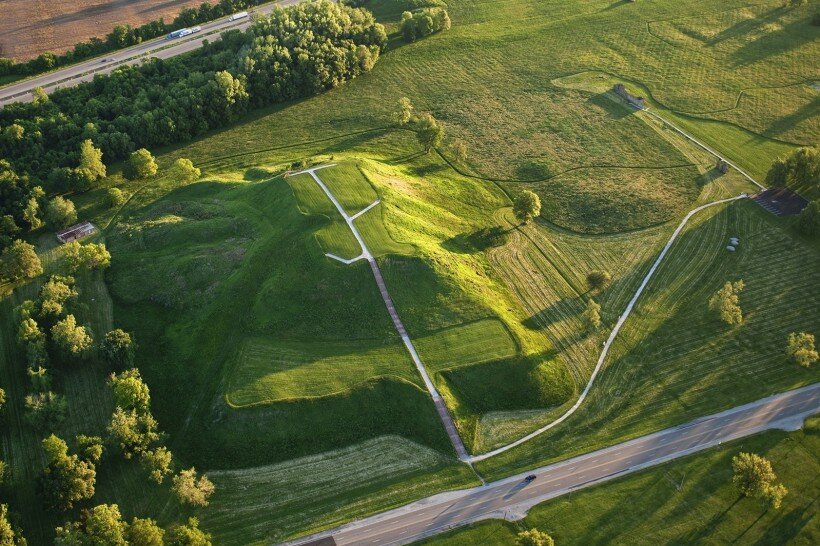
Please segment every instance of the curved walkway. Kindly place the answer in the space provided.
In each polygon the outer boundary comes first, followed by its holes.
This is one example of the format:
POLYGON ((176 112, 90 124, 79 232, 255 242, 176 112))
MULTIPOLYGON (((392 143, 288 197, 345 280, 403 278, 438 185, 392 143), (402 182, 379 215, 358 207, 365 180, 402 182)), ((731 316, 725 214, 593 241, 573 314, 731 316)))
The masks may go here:
POLYGON ((563 422, 573 414, 585 400, 601 368, 611 346, 624 323, 631 313, 637 301, 645 289, 649 281, 675 241, 692 216, 705 209, 713 206, 746 198, 746 193, 739 196, 719 200, 702 205, 689 212, 680 223, 658 256, 619 318, 604 345, 595 367, 584 389, 575 404, 557 419, 517 440, 511 443, 482 454, 469 457, 469 462, 477 462, 494 456, 509 450, 528 441, 563 422))

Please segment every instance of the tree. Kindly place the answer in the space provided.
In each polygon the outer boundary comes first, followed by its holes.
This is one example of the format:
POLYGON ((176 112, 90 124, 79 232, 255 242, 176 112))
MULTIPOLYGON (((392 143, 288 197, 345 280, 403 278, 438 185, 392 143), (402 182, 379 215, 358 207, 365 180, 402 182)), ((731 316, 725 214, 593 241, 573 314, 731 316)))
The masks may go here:
POLYGON ((31 230, 36 230, 43 226, 44 222, 39 218, 40 210, 40 206, 38 200, 32 196, 28 200, 22 214, 23 218, 29 225, 31 230))
POLYGON ((761 499, 769 506, 776 509, 780 507, 783 498, 788 490, 781 484, 776 484, 776 476, 769 460, 756 454, 742 452, 732 458, 733 476, 733 483, 740 493, 744 496, 761 499))
POLYGON ((15 531, 10 522, 8 516, 8 506, 5 504, 0 504, 0 546, 26 546, 27 542, 20 533, 20 530, 15 531))
POLYGON ((806 236, 813 237, 820 235, 820 199, 815 199, 808 204, 800 213, 796 221, 796 226, 799 231, 806 236))
POLYGON ((197 518, 192 517, 188 519, 187 524, 175 526, 170 530, 167 546, 211 546, 211 535, 199 529, 199 522, 197 518))
POLYGON ((63 250, 69 270, 73 273, 82 270, 88 271, 107 268, 110 264, 111 256, 104 243, 92 243, 82 244, 77 241, 73 241, 63 246, 63 250))
POLYGON ((182 503, 203 507, 207 506, 209 497, 214 493, 214 485, 206 476, 202 475, 197 479, 196 471, 193 467, 187 470, 183 470, 173 478, 173 484, 172 489, 182 503))
POLYGON ((417 140, 428 154, 431 149, 439 146, 442 142, 444 137, 444 130, 430 113, 424 113, 418 119, 416 129, 417 140))
POLYGON ((153 450, 147 450, 141 454, 140 462, 143 467, 148 473, 150 479, 158 484, 162 483, 167 475, 171 474, 172 453, 165 446, 160 446, 153 450))
POLYGON ((62 527, 56 527, 55 546, 128 546, 129 544, 126 540, 126 525, 116 504, 109 505, 101 504, 89 510, 84 510, 79 521, 71 522, 62 527))
POLYGON ((80 150, 80 157, 78 171, 80 171, 92 181, 95 181, 106 176, 107 173, 105 165, 102 160, 103 153, 100 149, 95 147, 91 139, 86 139, 81 143, 80 150))
POLYGON ((126 459, 130 459, 135 455, 141 454, 149 449, 151 445, 160 439, 160 435, 157 429, 158 424, 149 412, 139 412, 134 409, 126 410, 117 406, 107 429, 112 443, 119 447, 126 459))
POLYGON ((44 431, 56 429, 64 420, 67 412, 67 404, 64 396, 58 394, 50 391, 38 392, 27 395, 24 400, 25 414, 25 420, 34 428, 39 431, 44 431))
POLYGON ((762 499, 769 508, 776 510, 781 507, 783 498, 785 497, 788 492, 787 488, 782 484, 774 484, 767 486, 763 493, 762 499))
POLYGON ((152 154, 146 148, 142 148, 131 153, 129 158, 126 176, 133 180, 143 178, 153 177, 157 172, 158 168, 155 160, 152 154))
POLYGON ((798 333, 790 333, 787 340, 787 355, 800 365, 807 368, 818 360, 818 353, 815 347, 815 338, 813 334, 803 332, 798 333))
POLYGON ((41 105, 46 103, 50 100, 46 92, 43 88, 38 86, 32 90, 33 101, 32 99, 33 104, 37 105, 41 105))
POLYGON ((42 274, 43 270, 42 264, 33 246, 21 240, 15 240, 9 247, 5 248, 0 256, 0 277, 15 281, 22 279, 30 279, 42 274))
POLYGON ((180 158, 173 163, 170 172, 171 176, 181 182, 185 183, 189 183, 197 179, 201 176, 201 170, 195 167, 190 159, 180 158))
POLYGON ((589 330, 594 330, 599 328, 601 324, 601 318, 600 314, 601 306, 592 299, 590 298, 587 303, 587 305, 583 315, 584 323, 589 330))
POLYGON ((541 209, 541 204, 539 196, 535 193, 529 190, 523 190, 513 199, 513 214, 518 221, 524 224, 529 223, 531 220, 540 215, 541 209))
POLYGON ((516 546, 554 546, 554 541, 551 536, 544 532, 534 528, 529 530, 518 532, 516 539, 516 546))
POLYGON ((76 437, 79 453, 82 459, 90 461, 96 464, 101 458, 104 450, 102 437, 96 436, 89 436, 80 434, 76 437))
POLYGON ((124 193, 121 189, 114 187, 108 189, 106 195, 107 201, 110 207, 113 208, 120 206, 125 203, 126 197, 124 193))
POLYGON ((398 108, 394 115, 396 122, 401 126, 408 124, 412 120, 413 114, 413 107, 410 99, 406 97, 401 97, 398 102, 398 108))
POLYGON ((467 145, 462 139, 458 139, 453 142, 452 146, 452 150, 453 156, 456 162, 461 163, 466 162, 468 156, 468 152, 467 145))
POLYGON ((73 277, 67 276, 52 275, 42 286, 39 293, 39 317, 46 325, 50 324, 63 314, 66 304, 71 300, 77 297, 77 293, 74 287, 75 281, 73 277))
POLYGON ((134 517, 125 532, 125 537, 129 545, 134 546, 163 546, 165 531, 157 525, 156 521, 149 519, 143 519, 134 517))
POLYGON ((133 368, 118 374, 112 374, 110 380, 114 393, 115 402, 118 407, 126 410, 135 409, 141 412, 147 411, 150 406, 150 400, 149 387, 143 382, 138 370, 133 368))
POLYGON ((75 317, 70 313, 63 319, 57 322, 51 329, 51 338, 57 348, 64 357, 71 359, 80 358, 86 356, 92 347, 93 340, 88 329, 83 326, 77 325, 75 317))
POLYGON ((766 487, 777 479, 769 460, 756 454, 741 452, 731 460, 734 474, 733 479, 733 483, 740 493, 745 496, 756 497, 761 496, 766 487))
POLYGON ((745 283, 741 280, 733 283, 728 282, 709 299, 709 307, 710 311, 717 313, 721 320, 731 326, 742 324, 743 320, 742 310, 739 304, 739 293, 744 289, 745 283))
POLYGON ((55 228, 63 228, 77 222, 77 213, 73 202, 60 196, 55 196, 48 204, 46 211, 46 218, 55 228))
POLYGON ((115 329, 107 333, 100 347, 101 353, 109 367, 113 370, 122 370, 131 367, 134 361, 136 349, 136 345, 130 334, 120 329, 115 329))
POLYGON ((610 285, 612 278, 608 271, 596 270, 591 272, 587 276, 587 283, 590 289, 590 290, 601 291, 610 285))
POLYGON ((39 327, 37 323, 34 319, 29 317, 22 320, 18 329, 18 341, 24 344, 31 342, 43 342, 45 339, 45 335, 39 327))
POLYGON ((96 474, 95 468, 92 462, 80 459, 77 455, 69 455, 66 443, 61 439, 52 434, 42 442, 46 457, 46 467, 40 481, 40 487, 47 505, 62 510, 69 510, 76 502, 91 498, 94 493, 96 474))
POLYGON ((820 151, 815 147, 804 147, 796 150, 789 156, 778 158, 767 173, 766 180, 767 185, 783 187, 788 186, 800 191, 805 191, 810 194, 815 193, 820 187, 820 151))

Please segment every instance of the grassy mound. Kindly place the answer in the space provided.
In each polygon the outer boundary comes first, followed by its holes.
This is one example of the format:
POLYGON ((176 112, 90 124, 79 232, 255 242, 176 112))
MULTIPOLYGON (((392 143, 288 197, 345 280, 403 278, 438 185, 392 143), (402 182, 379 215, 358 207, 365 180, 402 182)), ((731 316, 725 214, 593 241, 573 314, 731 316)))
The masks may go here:
POLYGON ((572 380, 563 365, 552 359, 528 358, 514 358, 452 369, 441 372, 442 376, 449 385, 451 390, 467 408, 472 413, 481 414, 496 411, 537 409, 558 406, 565 402, 574 392, 572 380))
POLYGON ((251 338, 245 341, 234 369, 231 373, 226 399, 231 407, 238 408, 292 399, 324 396, 343 393, 369 378, 388 375, 399 377, 411 382, 421 383, 405 348, 399 344, 373 344, 369 346, 364 342, 335 342, 313 343, 302 341, 281 341, 262 338, 251 338))

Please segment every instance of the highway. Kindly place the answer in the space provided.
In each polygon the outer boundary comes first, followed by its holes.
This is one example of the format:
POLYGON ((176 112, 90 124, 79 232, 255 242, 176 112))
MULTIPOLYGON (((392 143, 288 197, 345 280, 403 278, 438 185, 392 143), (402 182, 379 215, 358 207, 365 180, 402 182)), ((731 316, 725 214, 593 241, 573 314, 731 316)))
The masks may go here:
MULTIPOLYGON (((170 39, 163 37, 154 39, 123 49, 111 52, 103 56, 81 62, 50 72, 23 80, 0 88, 0 107, 15 102, 30 102, 32 98, 32 91, 39 86, 49 93, 57 89, 74 86, 82 82, 91 81, 96 74, 107 74, 120 66, 137 64, 148 57, 165 59, 200 48, 206 39, 212 42, 218 39, 221 32, 233 29, 247 29, 252 22, 250 17, 231 22, 226 15, 218 20, 202 24, 200 32, 182 38, 170 39)), ((250 11, 252 16, 256 14, 266 14, 272 11, 275 6, 288 6, 296 3, 300 0, 282 0, 276 3, 265 4, 250 11)))
POLYGON ((672 428, 478 487, 434 495, 401 508, 356 521, 336 529, 287 543, 302 546, 314 544, 363 545, 395 545, 406 544, 453 528, 484 519, 495 518, 517 519, 524 516, 531 507, 554 497, 733 440, 771 429, 797 430, 806 417, 820 411, 820 382, 803 388, 776 395, 672 428), (533 481, 525 484, 524 477, 532 473, 538 477, 533 481))

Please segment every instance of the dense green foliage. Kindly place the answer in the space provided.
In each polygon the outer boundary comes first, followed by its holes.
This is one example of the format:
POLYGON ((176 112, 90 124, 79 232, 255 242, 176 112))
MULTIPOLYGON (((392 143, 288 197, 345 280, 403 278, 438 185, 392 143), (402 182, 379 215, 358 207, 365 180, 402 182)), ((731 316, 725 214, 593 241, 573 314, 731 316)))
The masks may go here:
POLYGON ((766 176, 766 183, 771 186, 789 187, 804 194, 808 199, 817 199, 820 195, 820 151, 815 147, 805 147, 794 151, 790 156, 778 158, 773 164, 766 176))
POLYGON ((451 21, 445 8, 435 7, 437 8, 426 8, 412 12, 406 11, 402 13, 401 22, 401 31, 406 41, 413 42, 436 32, 451 29, 451 21))
MULTIPOLYGON (((80 86, 55 92, 49 99, 9 105, 0 111, 0 126, 6 127, 0 142, 0 155, 10 160, 0 180, 14 196, 7 207, 19 227, 30 198, 26 180, 8 171, 12 169, 48 181, 51 190, 85 190, 106 171, 100 157, 110 161, 124 158, 137 147, 153 147, 189 140, 209 130, 232 122, 251 105, 256 107, 314 94, 336 86, 371 69, 386 44, 386 33, 367 11, 322 1, 278 9, 245 32, 234 31, 193 53, 168 60, 153 60, 140 66, 122 68, 80 86)), ((156 169, 140 150, 132 163, 139 162, 138 169, 130 169, 136 177, 150 176, 156 169)))

